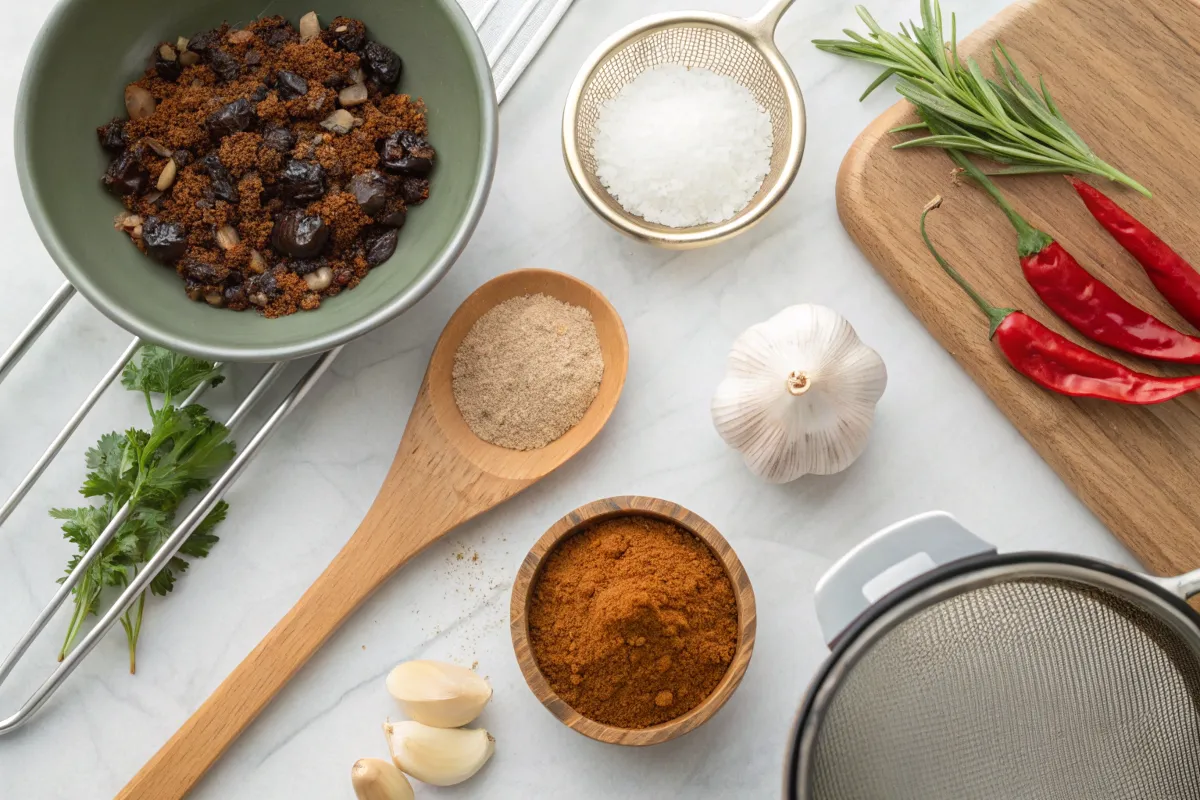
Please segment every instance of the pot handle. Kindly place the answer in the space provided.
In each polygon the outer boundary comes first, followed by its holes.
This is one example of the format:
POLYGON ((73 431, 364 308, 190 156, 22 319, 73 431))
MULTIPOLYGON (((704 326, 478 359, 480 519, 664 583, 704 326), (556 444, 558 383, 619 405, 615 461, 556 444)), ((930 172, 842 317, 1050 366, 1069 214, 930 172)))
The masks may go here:
POLYGON ((938 511, 924 513, 881 530, 854 548, 834 564, 818 582, 815 592, 817 617, 827 644, 832 644, 850 624, 882 597, 910 580, 939 566, 979 554, 995 552, 995 547, 971 533, 948 513, 938 511))

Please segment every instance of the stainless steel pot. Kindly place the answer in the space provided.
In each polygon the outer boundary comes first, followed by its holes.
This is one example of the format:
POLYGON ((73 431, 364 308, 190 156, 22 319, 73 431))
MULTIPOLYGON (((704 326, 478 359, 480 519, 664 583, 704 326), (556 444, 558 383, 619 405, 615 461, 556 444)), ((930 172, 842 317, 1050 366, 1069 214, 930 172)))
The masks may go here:
POLYGON ((817 615, 832 653, 813 682, 796 722, 785 780, 785 796, 791 800, 1191 800, 1200 799, 1200 617, 1184 601, 1200 591, 1200 571, 1172 579, 1153 578, 1095 560, 1057 553, 1001 554, 945 513, 935 512, 909 519, 874 535, 834 565, 817 585, 817 615))

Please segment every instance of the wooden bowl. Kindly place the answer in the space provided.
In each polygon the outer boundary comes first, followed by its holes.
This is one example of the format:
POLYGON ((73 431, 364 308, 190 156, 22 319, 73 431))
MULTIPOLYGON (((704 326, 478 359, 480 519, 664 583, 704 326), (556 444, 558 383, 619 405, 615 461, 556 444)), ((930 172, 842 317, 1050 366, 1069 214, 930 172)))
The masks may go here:
POLYGON ((613 744, 640 746, 657 744, 679 737, 703 724, 721 708, 740 683, 752 655, 756 628, 756 611, 753 590, 745 571, 729 544, 713 526, 699 516, 676 504, 653 498, 634 496, 620 496, 597 501, 580 507, 559 520, 539 539, 526 556, 517 574, 511 600, 511 633, 518 662, 529 687, 546 708, 568 727, 595 740, 613 744), (734 656, 725 674, 713 692, 696 707, 677 718, 648 728, 630 729, 611 726, 585 717, 570 706, 553 691, 537 664, 530 646, 527 615, 533 587, 546 557, 562 541, 592 524, 620 516, 644 516, 677 524, 704 542, 723 565, 732 583, 737 604, 739 634, 734 656))

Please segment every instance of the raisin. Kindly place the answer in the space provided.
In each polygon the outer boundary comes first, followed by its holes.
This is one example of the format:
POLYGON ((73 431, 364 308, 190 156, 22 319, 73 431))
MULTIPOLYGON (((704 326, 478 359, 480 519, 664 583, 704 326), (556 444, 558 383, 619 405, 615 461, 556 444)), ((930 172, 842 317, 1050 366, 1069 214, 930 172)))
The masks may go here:
POLYGON ((169 81, 174 81, 180 76, 182 69, 177 57, 168 59, 163 57, 160 49, 156 48, 155 54, 154 67, 155 71, 159 78, 169 81))
POLYGON ((397 198, 392 198, 387 204, 381 213, 375 215, 375 219, 379 224, 394 228, 399 228, 403 227, 406 221, 407 210, 405 205, 397 198))
POLYGON ((389 89, 394 89, 401 76, 403 68, 402 60, 396 53, 386 46, 378 42, 368 42, 360 52, 360 56, 363 68, 372 75, 382 88, 389 89))
POLYGON ((358 20, 338 15, 321 34, 322 41, 331 48, 348 52, 355 52, 362 48, 366 39, 366 27, 364 23, 358 20))
POLYGON ((299 259, 306 259, 316 256, 329 238, 329 228, 319 215, 306 215, 302 210, 292 210, 282 214, 275 221, 271 237, 271 243, 275 250, 283 254, 299 259))
POLYGON ((382 263, 388 259, 394 254, 397 244, 399 231, 395 228, 383 227, 373 227, 366 232, 364 239, 364 253, 367 263, 373 267, 382 263))
POLYGON ((136 154, 131 148, 124 151, 111 162, 102 179, 105 187, 111 192, 118 195, 141 194, 149 184, 150 179, 149 172, 140 162, 136 154))
POLYGON ((162 263, 171 264, 183 256, 187 245, 186 228, 180 223, 166 222, 152 216, 145 219, 142 226, 142 238, 149 255, 162 263))
POLYGON ((432 172, 435 153, 426 140, 409 131, 400 130, 383 140, 380 151, 380 164, 387 171, 402 175, 423 178, 432 172))
POLYGON ((241 71, 241 67, 236 58, 223 49, 215 48, 208 52, 207 56, 209 68, 224 82, 231 82, 237 79, 241 71))
POLYGON ((296 141, 295 135, 289 130, 285 128, 272 128, 263 134, 263 144, 268 147, 282 153, 290 152, 295 145, 296 141))
POLYGON ((239 195, 234 181, 228 170, 221 162, 217 154, 213 152, 205 156, 200 162, 202 167, 211 179, 213 196, 217 199, 232 203, 238 203, 239 195))
POLYGON ((345 191, 354 195, 361 209, 370 216, 382 210, 390 192, 389 182, 386 177, 374 170, 369 170, 352 177, 345 187, 345 191))
POLYGON ((96 128, 101 147, 107 150, 118 153, 124 150, 128 143, 128 137, 125 127, 125 121, 114 117, 109 123, 96 128))
POLYGON ((214 140, 218 140, 234 133, 250 130, 257 124, 257 116, 253 106, 248 99, 238 99, 209 114, 205 121, 205 126, 214 140))
POLYGON ((222 32, 218 29, 213 29, 194 34, 188 41, 188 49, 203 56, 212 49, 218 46, 222 37, 222 32))
POLYGON ((180 267, 181 274, 188 280, 201 285, 215 285, 221 282, 221 275, 217 267, 189 257, 180 267))
POLYGON ((401 180, 399 192, 400 196, 406 205, 416 205, 424 202, 429 197, 429 180, 422 178, 416 178, 408 177, 401 180))
POLYGON ((286 201, 296 203, 305 203, 321 198, 325 192, 325 171, 319 163, 292 159, 288 161, 278 179, 279 196, 286 201))
POLYGON ((279 70, 276 74, 276 89, 281 99, 288 100, 305 95, 308 91, 308 85, 306 80, 296 73, 286 70, 279 70))

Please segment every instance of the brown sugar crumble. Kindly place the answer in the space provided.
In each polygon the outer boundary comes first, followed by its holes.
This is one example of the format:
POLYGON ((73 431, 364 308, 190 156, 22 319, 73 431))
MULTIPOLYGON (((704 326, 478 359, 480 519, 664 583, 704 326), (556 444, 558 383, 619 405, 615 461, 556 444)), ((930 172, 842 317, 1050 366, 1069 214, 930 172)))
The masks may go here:
POLYGON ((530 641, 535 660, 555 692, 582 716, 610 725, 634 729, 649 727, 679 717, 699 705, 718 685, 732 661, 738 641, 738 613, 732 584, 720 561, 702 541, 676 524, 643 516, 625 516, 601 522, 563 541, 547 556, 533 589, 529 613, 530 641))
POLYGON ((264 17, 239 30, 226 25, 155 46, 145 76, 125 88, 127 119, 115 119, 96 129, 102 147, 113 156, 102 182, 126 207, 114 222, 143 253, 177 270, 191 299, 234 310, 256 309, 268 318, 319 308, 322 300, 357 286, 370 270, 392 257, 409 207, 426 201, 436 153, 424 138, 428 133, 423 102, 395 92, 404 65, 398 55, 370 37, 363 22, 338 16, 322 29, 314 16, 298 30, 282 16, 264 17))

